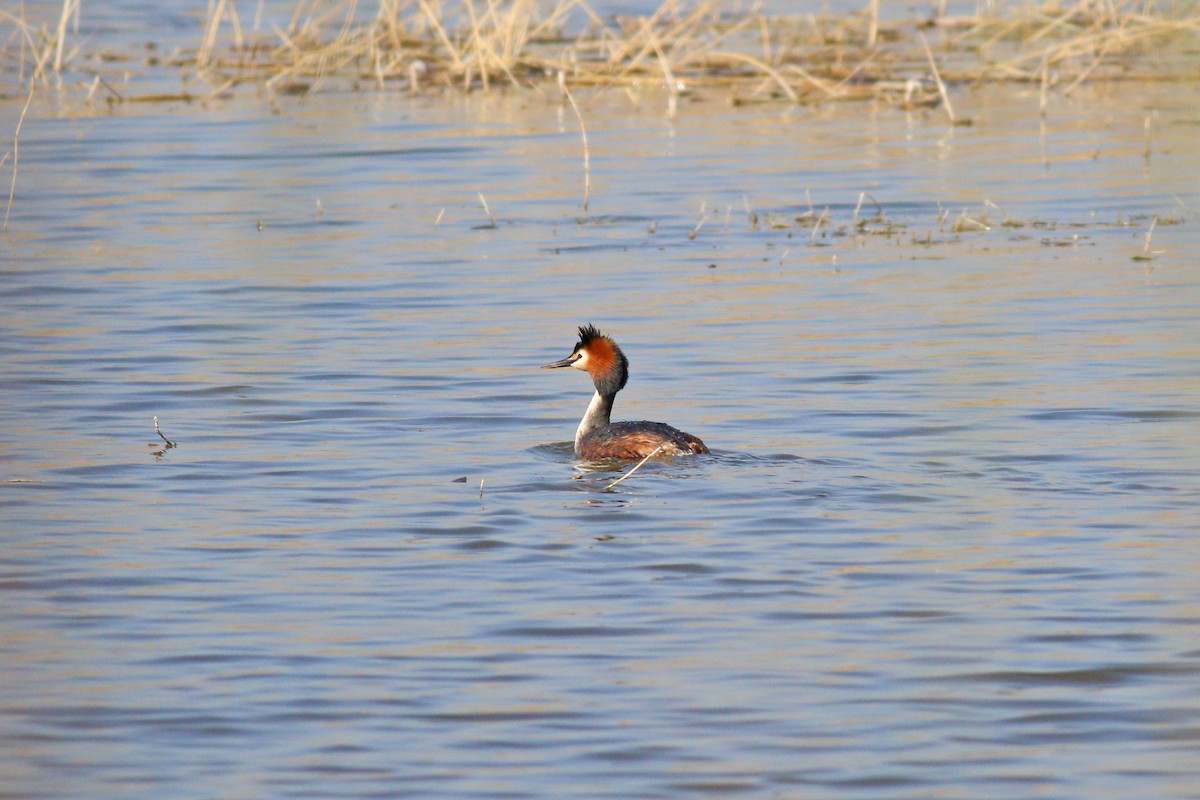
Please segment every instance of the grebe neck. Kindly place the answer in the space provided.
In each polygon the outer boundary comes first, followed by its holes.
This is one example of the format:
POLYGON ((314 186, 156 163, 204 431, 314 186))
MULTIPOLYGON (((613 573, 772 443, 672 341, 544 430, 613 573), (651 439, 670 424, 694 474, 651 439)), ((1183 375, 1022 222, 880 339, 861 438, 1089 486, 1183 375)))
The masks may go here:
POLYGON ((612 407, 615 399, 616 393, 602 395, 598 390, 594 395, 577 430, 575 441, 577 451, 582 439, 590 433, 609 424, 612 407))

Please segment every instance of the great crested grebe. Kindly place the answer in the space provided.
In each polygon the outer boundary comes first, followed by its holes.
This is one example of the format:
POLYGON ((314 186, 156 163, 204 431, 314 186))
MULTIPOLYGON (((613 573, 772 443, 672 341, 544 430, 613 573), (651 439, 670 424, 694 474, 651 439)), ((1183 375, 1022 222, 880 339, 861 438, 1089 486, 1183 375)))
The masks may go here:
POLYGON ((614 341, 591 324, 579 328, 579 340, 569 357, 543 366, 543 369, 570 367, 588 372, 593 381, 596 392, 576 432, 574 453, 581 458, 592 460, 615 458, 626 459, 644 458, 658 450, 661 455, 708 453, 708 448, 700 439, 663 423, 644 421, 610 423, 610 416, 616 394, 625 386, 628 378, 628 360, 614 341))

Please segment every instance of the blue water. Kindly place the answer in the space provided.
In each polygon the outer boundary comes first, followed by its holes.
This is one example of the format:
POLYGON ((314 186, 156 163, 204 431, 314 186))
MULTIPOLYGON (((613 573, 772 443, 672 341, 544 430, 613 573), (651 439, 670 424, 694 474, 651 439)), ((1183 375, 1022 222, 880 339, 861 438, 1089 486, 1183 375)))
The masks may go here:
POLYGON ((1035 94, 996 88, 960 98, 970 129, 881 106, 729 108, 718 96, 684 104, 673 123, 652 91, 636 107, 616 92, 586 104, 593 188, 586 213, 578 126, 568 106, 524 93, 416 98, 371 92, 263 100, 250 92, 205 106, 146 104, 87 114, 41 97, 23 127, 18 188, 0 274, 0 795, 16 797, 356 797, 1188 798, 1200 783, 1199 448, 1200 164, 1194 87, 1086 88, 1054 105, 1042 133, 1035 94), (633 363, 615 418, 663 420, 703 437, 712 456, 648 464, 610 492, 603 488, 630 468, 576 463, 568 444, 592 390, 582 374, 536 368, 568 353, 585 321, 615 336, 633 363), (1157 108, 1152 155, 1144 158, 1146 107, 1157 108))

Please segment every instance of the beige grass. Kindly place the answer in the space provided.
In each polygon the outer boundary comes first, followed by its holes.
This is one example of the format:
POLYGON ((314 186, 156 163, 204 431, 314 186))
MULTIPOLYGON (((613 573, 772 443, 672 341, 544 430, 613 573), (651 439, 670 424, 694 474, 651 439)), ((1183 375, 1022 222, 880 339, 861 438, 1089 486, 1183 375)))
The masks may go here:
MULTIPOLYGON (((752 10, 736 17, 723 14, 720 0, 664 0, 653 13, 637 18, 602 18, 583 0, 451 0, 378 0, 370 7, 358 0, 297 0, 286 26, 265 32, 256 24, 248 30, 239 11, 257 11, 258 0, 211 0, 194 49, 179 51, 167 64, 200 75, 213 92, 254 83, 280 93, 308 93, 330 85, 425 92, 490 90, 516 86, 551 91, 556 80, 566 88, 665 88, 673 110, 679 98, 694 92, 725 92, 734 103, 851 101, 881 98, 905 107, 943 104, 949 113, 950 92, 963 84, 1017 80, 1040 86, 1044 97, 1052 90, 1068 94, 1082 83, 1110 80, 1195 80, 1200 9, 1194 0, 1159 6, 1149 0, 1076 0, 1069 4, 996 3, 994 13, 891 22, 880 19, 878 0, 865 0, 862 12, 836 17, 810 15, 769 18, 752 10)), ((64 0, 59 15, 39 29, 17 12, 0 11, 0 22, 12 26, 3 49, 19 83, 53 84, 76 68, 97 85, 72 34, 84 0, 64 0)), ((109 94, 118 101, 145 99, 109 94)))

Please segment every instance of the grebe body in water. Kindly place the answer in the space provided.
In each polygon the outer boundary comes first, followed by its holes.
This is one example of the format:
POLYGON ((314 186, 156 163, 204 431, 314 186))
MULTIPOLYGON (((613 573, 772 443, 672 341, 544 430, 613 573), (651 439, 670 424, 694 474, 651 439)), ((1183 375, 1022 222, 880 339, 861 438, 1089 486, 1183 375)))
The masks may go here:
POLYGON ((579 328, 579 340, 569 357, 546 365, 542 369, 570 367, 587 372, 592 378, 596 392, 576 432, 575 451, 580 458, 594 460, 615 458, 626 459, 644 458, 657 451, 661 455, 708 453, 708 448, 700 439, 664 423, 645 421, 610 423, 610 417, 616 394, 625 386, 628 378, 628 360, 614 341, 590 324, 579 328))

